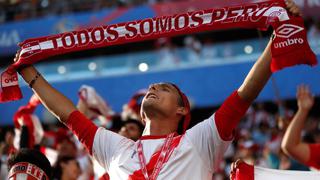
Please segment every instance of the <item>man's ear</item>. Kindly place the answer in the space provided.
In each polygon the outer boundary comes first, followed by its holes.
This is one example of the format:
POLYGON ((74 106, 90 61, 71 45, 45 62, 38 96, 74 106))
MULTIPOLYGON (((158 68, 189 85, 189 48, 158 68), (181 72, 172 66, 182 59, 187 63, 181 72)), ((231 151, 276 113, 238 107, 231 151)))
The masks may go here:
POLYGON ((178 107, 177 111, 177 115, 178 114, 182 116, 184 116, 188 113, 187 108, 183 107, 178 107))
POLYGON ((146 119, 145 113, 144 113, 141 111, 140 110, 141 121, 145 126, 146 122, 145 124, 145 117, 146 119))

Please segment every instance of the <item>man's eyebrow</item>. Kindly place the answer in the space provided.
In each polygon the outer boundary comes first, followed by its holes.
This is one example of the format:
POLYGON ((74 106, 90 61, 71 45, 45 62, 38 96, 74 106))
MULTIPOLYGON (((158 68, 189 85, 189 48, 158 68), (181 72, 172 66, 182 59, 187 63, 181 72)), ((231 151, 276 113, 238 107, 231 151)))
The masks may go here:
POLYGON ((174 90, 175 89, 172 85, 165 83, 163 83, 163 85, 166 89, 167 88, 171 90, 174 90))

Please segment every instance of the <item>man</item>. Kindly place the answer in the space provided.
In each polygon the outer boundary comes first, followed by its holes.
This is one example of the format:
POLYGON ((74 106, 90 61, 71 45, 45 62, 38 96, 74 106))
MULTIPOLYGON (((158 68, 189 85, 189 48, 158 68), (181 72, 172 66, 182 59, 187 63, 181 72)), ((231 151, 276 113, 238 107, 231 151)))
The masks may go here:
POLYGON ((301 133, 307 118, 308 114, 312 107, 314 103, 314 98, 307 86, 302 85, 298 87, 297 96, 298 110, 295 115, 292 121, 288 127, 285 134, 281 145, 284 152, 288 155, 292 157, 300 162, 316 169, 320 170, 320 156, 319 152, 320 148, 320 143, 316 144, 309 144, 301 141, 301 133))
MULTIPOLYGON (((249 106, 261 91, 271 75, 270 67, 271 57, 271 44, 270 41, 262 55, 255 64, 239 89, 232 93, 223 104, 216 113, 206 120, 186 131, 190 116, 190 112, 189 103, 185 95, 175 85, 168 83, 151 84, 147 93, 142 102, 142 107, 140 112, 142 120, 145 124, 143 135, 137 142, 131 140, 117 134, 96 126, 77 110, 71 101, 56 90, 39 74, 35 68, 31 66, 21 69, 20 73, 24 79, 39 97, 44 105, 62 122, 66 124, 78 137, 81 142, 87 147, 89 151, 108 172, 111 179, 211 179, 214 172, 218 167, 222 157, 233 137, 233 131, 249 106), (179 124, 183 124, 180 136, 176 133, 179 129, 179 124)), ((293 1, 288 1, 287 9, 295 14, 299 14, 299 10, 293 1)), ((16 58, 20 58, 18 53, 16 58)))

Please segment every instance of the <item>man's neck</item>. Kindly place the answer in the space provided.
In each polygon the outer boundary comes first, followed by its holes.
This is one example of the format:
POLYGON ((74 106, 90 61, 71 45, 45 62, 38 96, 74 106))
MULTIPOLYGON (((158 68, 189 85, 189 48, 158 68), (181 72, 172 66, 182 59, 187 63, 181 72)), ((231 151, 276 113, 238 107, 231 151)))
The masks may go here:
POLYGON ((177 126, 174 122, 166 121, 150 121, 150 120, 146 122, 146 125, 143 134, 143 136, 149 135, 158 136, 167 135, 169 134, 177 131, 177 126))

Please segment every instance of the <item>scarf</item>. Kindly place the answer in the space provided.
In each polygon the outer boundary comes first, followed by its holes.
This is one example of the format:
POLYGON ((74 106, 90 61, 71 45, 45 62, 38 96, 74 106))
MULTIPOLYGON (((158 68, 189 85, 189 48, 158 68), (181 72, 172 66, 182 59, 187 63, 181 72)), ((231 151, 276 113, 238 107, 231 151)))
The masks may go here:
POLYGON ((28 148, 33 148, 35 144, 36 145, 40 143, 43 137, 44 133, 44 132, 43 128, 39 119, 34 113, 36 109, 41 103, 37 96, 33 95, 30 99, 27 105, 23 106, 22 105, 14 115, 13 120, 15 128, 14 146, 16 149, 20 149, 21 127, 21 123, 18 121, 23 121, 24 126, 26 126, 28 130, 29 135, 28 140, 28 148))
POLYGON ((258 2, 254 0, 238 5, 233 5, 226 7, 221 7, 178 14, 151 18, 140 20, 85 29, 44 37, 28 39, 19 44, 20 48, 20 59, 10 66, 1 75, 1 83, 0 102, 13 101, 23 97, 18 84, 18 77, 16 71, 20 67, 30 65, 53 56, 79 51, 127 43, 178 35, 195 33, 212 30, 236 28, 257 28, 265 31, 271 24, 275 30, 276 34, 272 47, 272 63, 271 67, 272 71, 276 71, 286 67, 298 64, 305 64, 314 65, 317 63, 315 55, 310 48, 307 41, 305 29, 303 25, 301 17, 292 17, 285 9, 286 6, 284 0, 264 0, 258 2))
POLYGON ((283 170, 270 169, 249 165, 245 163, 241 163, 238 167, 235 174, 234 178, 231 180, 282 180, 286 179, 295 180, 304 180, 302 179, 314 180, 319 179, 320 175, 320 173, 318 172, 303 171, 283 170))
POLYGON ((111 108, 105 101, 96 91, 93 87, 86 85, 82 85, 79 90, 78 94, 79 98, 79 101, 82 101, 85 105, 86 109, 90 111, 90 117, 87 118, 91 119, 94 119, 98 117, 98 116, 102 116, 110 118, 114 113, 111 108))

